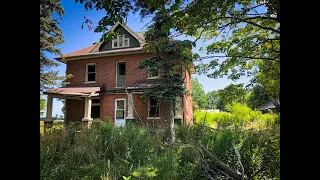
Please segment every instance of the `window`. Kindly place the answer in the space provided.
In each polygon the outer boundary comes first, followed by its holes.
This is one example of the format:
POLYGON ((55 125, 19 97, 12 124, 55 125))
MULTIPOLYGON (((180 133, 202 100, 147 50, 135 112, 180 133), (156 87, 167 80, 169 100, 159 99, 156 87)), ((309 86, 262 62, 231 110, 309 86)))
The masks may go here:
POLYGON ((148 73, 148 79, 152 79, 159 78, 159 71, 157 69, 153 70, 154 69, 150 70, 149 68, 148 73))
POLYGON ((148 108, 149 108, 148 112, 148 116, 151 117, 159 117, 160 107, 157 100, 156 99, 151 97, 150 99, 149 97, 148 106, 149 104, 148 108))
POLYGON ((88 65, 87 63, 86 70, 86 82, 93 83, 95 82, 96 74, 96 65, 93 63, 89 63, 88 65))
POLYGON ((92 99, 91 110, 91 117, 94 118, 100 118, 100 99, 92 99))
POLYGON ((124 62, 117 62, 117 68, 116 72, 117 70, 116 79, 116 87, 125 87, 126 83, 126 63, 124 62))
POLYGON ((125 119, 125 111, 124 100, 117 100, 116 103, 116 119, 125 119))
POLYGON ((119 75, 125 75, 125 63, 120 63, 118 64, 119 66, 119 75))
POLYGON ((126 38, 125 35, 117 35, 117 38, 112 40, 112 48, 118 48, 125 47, 129 47, 129 38, 126 38))

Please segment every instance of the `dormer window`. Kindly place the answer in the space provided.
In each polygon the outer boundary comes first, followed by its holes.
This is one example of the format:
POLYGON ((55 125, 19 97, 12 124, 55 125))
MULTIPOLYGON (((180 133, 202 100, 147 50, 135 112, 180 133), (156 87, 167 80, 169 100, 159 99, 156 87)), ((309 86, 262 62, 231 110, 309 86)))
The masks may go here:
POLYGON ((125 37, 124 33, 123 35, 117 35, 117 38, 112 40, 112 48, 118 48, 125 47, 129 47, 129 38, 125 37))

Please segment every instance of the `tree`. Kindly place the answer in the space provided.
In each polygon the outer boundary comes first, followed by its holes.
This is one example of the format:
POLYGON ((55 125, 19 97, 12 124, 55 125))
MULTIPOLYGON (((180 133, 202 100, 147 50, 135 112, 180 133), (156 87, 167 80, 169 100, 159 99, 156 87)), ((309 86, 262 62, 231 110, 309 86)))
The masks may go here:
POLYGON ((46 104, 46 100, 44 98, 40 98, 40 116, 44 115, 43 114, 44 109, 45 111, 46 104))
POLYGON ((208 108, 213 109, 214 109, 218 108, 219 104, 222 101, 219 98, 219 96, 218 91, 210 91, 212 92, 208 92, 206 95, 206 98, 208 102, 208 108))
POLYGON ((266 92, 263 86, 261 85, 257 85, 253 87, 248 99, 247 103, 250 108, 255 109, 264 103, 268 100, 270 99, 270 97, 266 92))
POLYGON ((58 27, 59 21, 52 16, 56 13, 62 20, 62 15, 64 14, 64 10, 61 5, 61 0, 40 0, 40 92, 49 87, 57 84, 57 80, 61 80, 66 77, 58 76, 58 71, 54 71, 49 69, 52 67, 58 66, 57 62, 53 60, 48 58, 48 53, 52 53, 57 55, 61 55, 60 49, 56 48, 56 45, 63 43, 64 41, 61 29, 58 27))
MULTIPOLYGON (((200 63, 197 67, 197 71, 207 74, 208 77, 217 78, 227 75, 231 80, 236 80, 243 76, 253 76, 263 71, 269 71, 271 66, 280 66, 280 1, 276 0, 262 1, 258 0, 242 1, 226 1, 205 0, 201 1, 195 1, 189 4, 181 13, 177 14, 177 18, 180 24, 178 27, 189 35, 194 36, 202 37, 207 40, 214 40, 214 42, 206 47, 207 52, 215 55, 199 58, 198 60, 202 60, 208 58, 215 58, 207 64, 200 63), (266 66, 261 66, 261 63, 268 65, 266 66)), ((277 76, 268 76, 268 78, 277 78, 277 76)))
POLYGON ((235 102, 243 104, 246 103, 248 96, 248 92, 243 86, 243 84, 231 84, 224 88, 225 89, 218 90, 218 95, 221 102, 220 103, 222 104, 219 104, 219 109, 225 109, 226 105, 233 104, 231 103, 235 102))
POLYGON ((194 103, 199 107, 197 108, 204 109, 208 107, 208 101, 205 93, 202 86, 197 78, 192 77, 191 79, 192 83, 192 99, 194 103))

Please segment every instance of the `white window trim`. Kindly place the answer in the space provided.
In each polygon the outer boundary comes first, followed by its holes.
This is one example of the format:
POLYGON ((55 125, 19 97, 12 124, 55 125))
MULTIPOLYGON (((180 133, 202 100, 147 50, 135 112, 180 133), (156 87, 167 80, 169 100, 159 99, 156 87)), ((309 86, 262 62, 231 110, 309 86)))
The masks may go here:
POLYGON ((116 98, 115 101, 114 106, 115 104, 114 109, 114 120, 116 120, 116 110, 121 110, 117 108, 117 100, 124 100, 124 110, 123 108, 124 112, 124 120, 126 120, 126 98, 116 98))
POLYGON ((112 39, 112 48, 119 48, 128 47, 130 46, 130 38, 125 38, 125 34, 121 34, 123 35, 117 35, 117 46, 115 47, 114 44, 114 40, 116 39, 112 39), (123 46, 121 47, 119 45, 119 36, 122 36, 123 38, 123 46), (127 40, 128 40, 128 46, 124 46, 124 41, 127 40))
POLYGON ((158 108, 159 114, 159 116, 153 117, 154 116, 150 116, 149 112, 150 114, 150 102, 151 102, 149 97, 148 102, 148 115, 147 119, 161 119, 160 114, 160 104, 159 106, 159 110, 158 108))
POLYGON ((148 76, 147 79, 158 79, 160 76, 160 71, 158 69, 158 75, 156 76, 150 76, 149 70, 147 73, 148 76))
POLYGON ((96 63, 87 63, 86 66, 86 72, 85 83, 87 84, 92 83, 96 83, 96 81, 89 81, 88 80, 88 66, 91 65, 95 65, 95 80, 96 80, 96 72, 97 74, 96 69, 96 63))

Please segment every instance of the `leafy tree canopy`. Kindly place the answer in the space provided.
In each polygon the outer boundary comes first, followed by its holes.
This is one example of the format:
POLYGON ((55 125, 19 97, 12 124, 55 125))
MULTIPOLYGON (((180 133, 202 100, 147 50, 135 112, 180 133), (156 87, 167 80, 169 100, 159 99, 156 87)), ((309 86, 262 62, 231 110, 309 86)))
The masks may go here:
POLYGON ((192 80, 192 96, 193 102, 197 105, 199 109, 204 109, 208 107, 208 100, 205 91, 204 91, 202 86, 197 78, 192 77, 191 82, 192 80))

